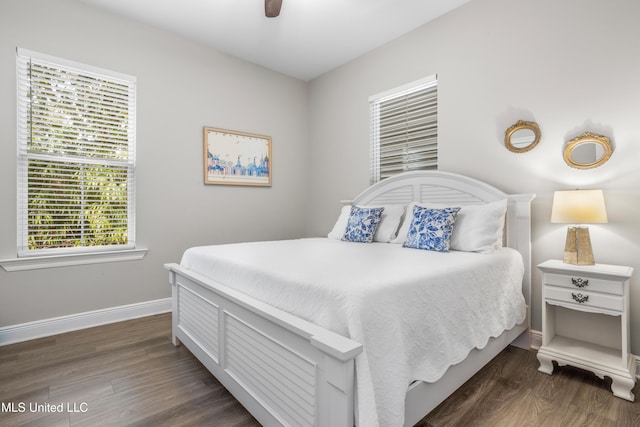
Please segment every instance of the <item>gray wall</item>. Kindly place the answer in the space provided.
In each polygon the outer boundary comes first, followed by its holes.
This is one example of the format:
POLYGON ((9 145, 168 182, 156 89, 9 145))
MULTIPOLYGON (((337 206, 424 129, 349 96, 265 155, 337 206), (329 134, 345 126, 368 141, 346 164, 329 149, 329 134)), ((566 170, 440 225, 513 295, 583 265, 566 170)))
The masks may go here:
POLYGON ((304 232, 308 174, 308 84, 222 54, 171 35, 68 0, 3 0, 0 6, 0 171, 0 259, 14 258, 16 253, 16 159, 15 48, 20 47, 137 76, 138 87, 137 166, 137 244, 150 250, 143 260, 11 273, 0 270, 0 327, 99 309, 170 297, 167 272, 161 267, 164 262, 177 262, 186 247, 201 244, 297 237, 304 232), (273 138, 273 184, 271 188, 203 185, 203 125, 268 135, 273 138))
MULTIPOLYGON (((550 258, 562 258, 566 225, 549 223, 553 190, 579 188, 604 188, 610 223, 590 226, 596 262, 634 266, 637 272, 631 283, 632 347, 634 354, 640 354, 640 170, 640 54, 640 27, 636 22, 640 14, 640 1, 620 0, 613 3, 602 0, 474 0, 464 6, 400 38, 314 80, 310 85, 310 150, 311 166, 309 232, 319 234, 330 228, 338 213, 339 200, 353 197, 368 185, 368 96, 432 74, 439 75, 439 149, 441 170, 464 173, 486 181, 508 192, 537 192, 533 207, 533 265, 550 258), (562 158, 563 143, 586 130, 610 136, 616 147, 608 164, 585 172, 567 167, 562 158), (543 134, 540 145, 530 152, 516 155, 503 146, 504 131, 519 119, 537 121, 543 134)), ((534 329, 541 330, 540 273, 534 268, 532 319, 534 329)))
MULTIPOLYGON (((69 0, 2 0, 0 8, 0 160, 0 258, 15 257, 15 46, 22 47, 138 76, 138 244, 150 248, 145 260, 17 273, 0 272, 0 326, 168 297, 169 291, 162 263, 178 261, 183 250, 192 245, 327 234, 339 213, 339 200, 353 197, 368 185, 368 96, 432 74, 439 75, 440 169, 477 176, 509 192, 534 192, 538 195, 533 205, 533 263, 562 256, 566 227, 549 223, 552 191, 577 187, 604 188, 610 223, 590 227, 597 262, 631 265, 638 271, 632 282, 632 351, 640 355, 640 189, 640 169, 635 165, 640 156, 640 60, 638 53, 640 4, 635 0, 617 0, 614 6, 603 0, 476 0, 400 38, 306 84, 169 35, 69 0), (202 184, 202 128, 205 124, 273 136, 274 183, 271 188, 208 186, 202 184), (572 170, 562 160, 562 143, 586 130, 611 136, 616 152, 605 166, 589 171, 572 170), (519 119, 538 121, 542 132, 541 144, 531 152, 514 155, 503 146, 504 130, 519 119)), ((540 275, 534 268, 533 327, 540 330, 540 275)))

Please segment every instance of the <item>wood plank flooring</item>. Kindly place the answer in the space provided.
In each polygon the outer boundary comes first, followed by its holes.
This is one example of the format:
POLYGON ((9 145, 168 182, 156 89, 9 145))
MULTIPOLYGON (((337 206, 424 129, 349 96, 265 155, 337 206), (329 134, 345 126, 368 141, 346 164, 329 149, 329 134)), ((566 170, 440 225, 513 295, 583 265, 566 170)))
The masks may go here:
MULTIPOLYGON (((175 348, 170 341, 171 315, 163 314, 0 347, 0 426, 213 426, 259 426, 255 420, 183 346, 175 348)), ((509 347, 417 425, 421 427, 460 426, 563 426, 640 426, 640 403, 632 403, 613 397, 607 380, 603 381, 589 373, 568 367, 557 369, 552 377, 538 372, 535 353, 509 347)))
MULTIPOLYGON (((568 366, 555 368, 552 376, 537 372, 538 364, 535 351, 528 351, 513 347, 507 348, 419 423, 418 427, 455 426, 511 426, 524 427, 553 426, 572 427, 576 426, 611 427, 640 426, 640 403, 627 401, 613 396, 610 390, 610 379, 601 380, 592 373, 568 366)), ((636 396, 640 391, 640 384, 633 389, 636 396)))
POLYGON ((259 425, 184 346, 174 347, 171 343, 171 319, 169 313, 59 335, 7 346, 0 348, 0 401, 6 405, 0 413, 0 426, 244 426, 255 426, 259 425), (53 412, 46 408, 29 407, 37 403, 63 404, 62 412, 53 412), (25 404, 24 413, 17 406, 15 412, 7 411, 6 403, 25 404))

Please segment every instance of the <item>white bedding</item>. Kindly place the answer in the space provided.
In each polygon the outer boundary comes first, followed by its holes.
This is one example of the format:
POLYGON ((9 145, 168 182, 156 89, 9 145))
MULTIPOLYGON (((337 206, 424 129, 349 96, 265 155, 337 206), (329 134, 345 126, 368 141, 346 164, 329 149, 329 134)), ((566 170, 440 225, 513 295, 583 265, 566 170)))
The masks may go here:
POLYGON ((402 426, 404 419, 404 400, 408 385, 415 379, 434 383, 444 374, 448 367, 463 360, 473 348, 484 348, 490 337, 494 337, 522 322, 526 316, 525 302, 521 289, 524 268, 520 254, 513 249, 503 248, 491 254, 456 252, 442 253, 404 248, 400 245, 381 243, 353 243, 324 238, 219 245, 190 248, 183 255, 181 265, 186 268, 363 344, 363 352, 356 358, 357 405, 360 426, 402 426))

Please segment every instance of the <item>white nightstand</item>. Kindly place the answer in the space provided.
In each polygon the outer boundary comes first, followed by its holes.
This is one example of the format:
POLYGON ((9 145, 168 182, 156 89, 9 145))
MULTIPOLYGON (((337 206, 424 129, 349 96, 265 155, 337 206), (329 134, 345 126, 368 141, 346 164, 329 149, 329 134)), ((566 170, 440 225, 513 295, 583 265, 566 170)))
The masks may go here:
POLYGON ((561 366, 570 365, 594 372, 600 378, 608 377, 612 379, 612 390, 614 395, 627 400, 634 401, 634 396, 631 391, 635 384, 636 365, 635 359, 630 353, 629 280, 633 272, 632 267, 599 264, 587 266, 566 264, 558 260, 549 260, 537 266, 543 272, 542 291, 543 305, 542 318, 543 340, 537 355, 540 364, 538 371, 552 375, 554 360, 561 366))

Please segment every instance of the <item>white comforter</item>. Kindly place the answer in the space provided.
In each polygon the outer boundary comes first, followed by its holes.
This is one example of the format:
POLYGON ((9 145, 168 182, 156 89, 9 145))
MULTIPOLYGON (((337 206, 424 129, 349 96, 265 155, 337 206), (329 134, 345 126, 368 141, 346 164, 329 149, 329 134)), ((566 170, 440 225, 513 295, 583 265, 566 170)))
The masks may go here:
POLYGON ((318 238, 293 240, 220 245, 190 248, 185 252, 181 262, 182 266, 293 314, 362 343, 364 350, 356 359, 356 372, 359 424, 363 426, 402 426, 404 419, 404 401, 407 388, 412 380, 437 381, 450 366, 463 360, 473 348, 483 348, 491 337, 497 336, 524 320, 526 315, 525 303, 521 290, 523 263, 518 251, 504 248, 492 254, 458 252, 441 253, 404 248, 400 245, 381 243, 364 244, 318 238))

